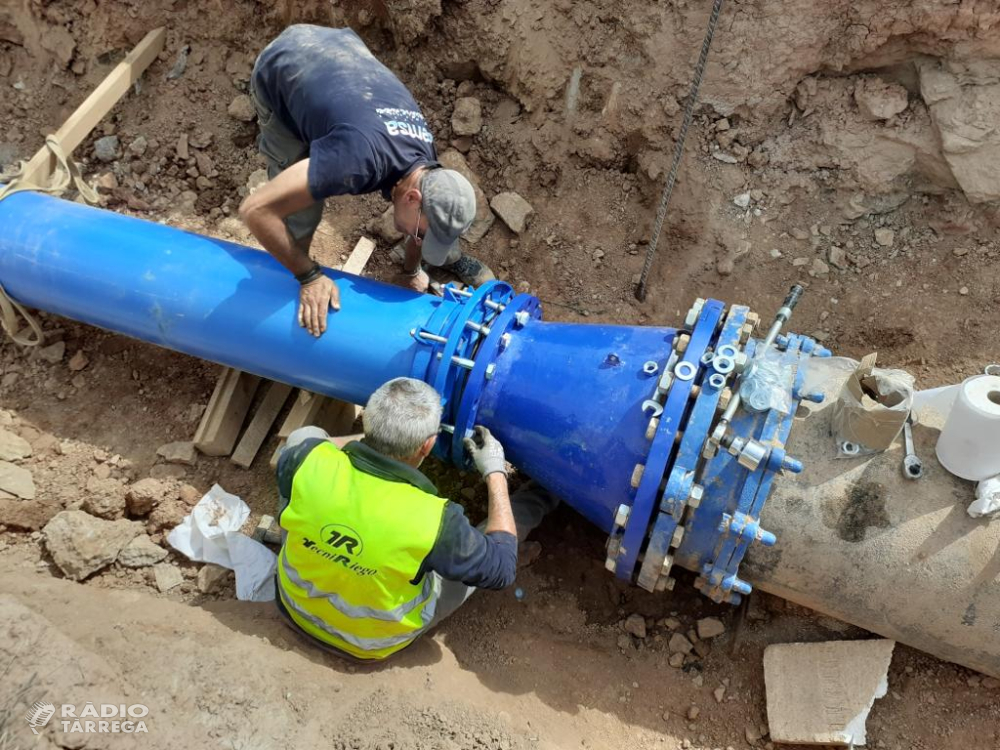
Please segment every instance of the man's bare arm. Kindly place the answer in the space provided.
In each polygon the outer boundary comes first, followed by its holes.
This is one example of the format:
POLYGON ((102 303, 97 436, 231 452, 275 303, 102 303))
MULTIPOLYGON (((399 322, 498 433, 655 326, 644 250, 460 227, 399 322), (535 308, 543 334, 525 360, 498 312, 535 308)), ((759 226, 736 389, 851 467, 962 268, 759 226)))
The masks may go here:
MULTIPOLYGON (((309 160, 305 159, 291 166, 246 199, 239 208, 240 217, 267 251, 271 254, 294 275, 303 276, 315 268, 315 262, 310 259, 307 247, 296 243, 287 230, 284 221, 286 217, 311 205, 314 201, 308 186, 308 170, 309 160)), ((314 336, 320 336, 327 328, 328 309, 340 310, 339 292, 333 280, 316 270, 313 278, 304 277, 299 297, 298 322, 314 336)))
POLYGON ((296 276, 308 272, 313 265, 307 253, 295 244, 284 223, 286 217, 313 204, 314 200, 308 188, 308 170, 309 160, 305 159, 289 167, 244 200, 239 209, 240 217, 266 250, 296 276))
POLYGON ((488 515, 485 533, 504 532, 517 536, 517 530, 510 502, 507 479, 506 475, 500 472, 496 472, 488 475, 485 479, 488 490, 488 515))

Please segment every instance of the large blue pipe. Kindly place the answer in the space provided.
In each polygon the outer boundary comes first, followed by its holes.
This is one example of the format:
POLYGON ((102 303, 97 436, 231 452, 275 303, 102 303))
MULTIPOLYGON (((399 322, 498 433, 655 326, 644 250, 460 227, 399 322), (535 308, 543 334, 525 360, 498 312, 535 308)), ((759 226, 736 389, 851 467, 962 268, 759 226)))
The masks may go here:
MULTIPOLYGON (((461 442, 475 424, 485 424, 501 438, 512 462, 570 503, 592 523, 609 533, 608 569, 653 590, 673 583, 668 575, 674 555, 680 552, 687 508, 697 508, 695 474, 705 439, 733 377, 711 353, 748 344, 747 308, 734 308, 725 316, 722 303, 706 302, 684 335, 671 328, 544 323, 537 298, 514 294, 509 285, 494 282, 472 292, 449 288, 442 299, 327 269, 340 290, 341 310, 330 317, 327 333, 317 340, 296 323, 297 283, 265 252, 34 193, 18 193, 0 202, 0 276, 10 295, 22 303, 192 355, 359 404, 386 380, 405 375, 429 381, 443 395, 445 433, 438 442, 438 454, 461 465, 465 460, 461 442)), ((753 523, 784 453, 774 448, 776 460, 749 474, 723 453, 715 465, 735 475, 716 491, 718 505, 734 515, 734 533, 706 528, 684 560, 702 576, 704 591, 717 600, 737 601, 750 587, 735 572, 758 529, 753 523), (745 482, 749 499, 740 505, 738 490, 745 482)), ((796 359, 802 346, 795 343, 787 356, 796 359)))
MULTIPOLYGON (((821 459, 828 440, 822 424, 800 432, 818 468, 800 484, 785 481, 764 517, 784 535, 781 543, 759 523, 776 475, 803 468, 784 451, 800 399, 821 400, 821 394, 804 392, 803 364, 828 353, 810 339, 792 334, 777 336, 784 408, 734 409, 734 391, 751 371, 762 342, 753 337, 755 323, 748 308, 699 299, 680 328, 561 324, 542 321, 538 300, 495 282, 470 292, 449 288, 441 299, 327 269, 339 288, 343 305, 320 340, 307 335, 294 321, 298 285, 264 252, 36 194, 18 193, 0 202, 0 281, 18 302, 186 353, 359 404, 386 380, 402 375, 425 379, 443 395, 444 423, 438 444, 441 457, 463 465, 462 438, 479 422, 499 435, 511 460, 608 534, 606 567, 618 577, 654 591, 673 587, 673 565, 695 572, 695 586, 715 601, 738 602, 751 588, 738 572, 751 547, 754 580, 785 596, 1000 677, 1000 652, 995 637, 1000 601, 988 555, 973 556, 971 549, 994 550, 998 534, 962 528, 970 545, 940 542, 939 504, 934 493, 899 494, 888 531, 859 548, 856 534, 835 537, 829 515, 842 503, 848 519, 859 518, 853 486, 865 476, 842 481, 849 462, 821 459), (931 601, 946 603, 939 614, 914 605, 910 592, 923 587, 931 601), (913 556, 918 538, 929 555, 952 556, 928 568, 913 556), (859 549, 878 565, 868 578, 856 572, 859 549), (873 593, 886 570, 900 596, 873 593), (846 596, 841 581, 857 579, 857 596, 846 596), (796 486, 814 488, 803 497, 796 486)), ((891 483, 892 458, 888 453, 857 472, 891 483)), ((927 472, 944 498, 959 491, 927 472)))

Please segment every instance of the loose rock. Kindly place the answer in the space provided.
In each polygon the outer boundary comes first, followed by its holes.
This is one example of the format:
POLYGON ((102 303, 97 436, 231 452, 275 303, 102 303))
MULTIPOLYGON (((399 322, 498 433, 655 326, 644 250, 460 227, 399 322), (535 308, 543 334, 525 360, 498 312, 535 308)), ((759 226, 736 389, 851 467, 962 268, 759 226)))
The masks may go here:
POLYGON ((107 163, 115 161, 119 156, 119 139, 114 134, 97 139, 94 143, 94 154, 97 159, 103 162, 107 163))
POLYGON ((35 531, 43 527, 62 509, 57 505, 8 497, 0 497, 0 524, 9 528, 30 531, 35 531))
POLYGON ((157 455, 161 456, 167 463, 183 464, 191 466, 195 465, 197 458, 196 450, 193 442, 187 441, 177 441, 160 446, 157 451, 157 455))
POLYGON ((167 556, 168 551, 153 542, 148 535, 139 535, 122 549, 117 558, 118 563, 126 567, 136 568, 149 566, 158 563, 167 556))
POLYGON ((671 655, 669 658, 668 662, 671 667, 678 668, 682 667, 686 656, 682 653, 678 652, 671 655))
POLYGON ((68 364, 68 368, 72 371, 77 372, 86 368, 89 363, 89 360, 86 355, 82 350, 78 350, 71 358, 68 364))
POLYGON ((880 228, 875 230, 874 237, 877 244, 884 247, 889 247, 893 246, 895 234, 893 230, 888 228, 880 228))
POLYGON ((525 230, 529 216, 533 213, 533 208, 525 199, 515 192, 504 192, 495 196, 490 203, 493 210, 514 233, 519 234, 525 230))
POLYGON ((644 618, 640 615, 636 614, 632 614, 624 621, 623 626, 625 631, 641 639, 645 638, 647 634, 646 624, 644 618))
POLYGON ((854 98, 862 115, 870 120, 888 120, 906 110, 908 106, 908 95, 906 89, 900 84, 890 84, 877 77, 864 77, 857 82, 854 92, 854 98))
POLYGON ((696 624, 698 639, 710 639, 722 635, 725 631, 725 625, 717 618, 708 617, 698 620, 696 624))
POLYGON ((668 646, 669 650, 673 653, 680 653, 686 655, 691 653, 693 649, 693 644, 683 635, 679 633, 674 633, 671 637, 668 646))
POLYGON ((830 264, 842 270, 847 268, 847 256, 846 252, 842 247, 834 246, 829 249, 828 257, 830 264))
POLYGON ((235 119, 245 122, 252 122, 256 114, 254 106, 250 97, 244 94, 240 94, 233 99, 228 108, 228 114, 235 119))
POLYGON ((721 704, 725 697, 726 690, 725 686, 719 686, 713 691, 713 695, 716 701, 721 704))
POLYGON ((54 364, 61 362, 65 354, 65 343, 61 340, 50 345, 37 350, 39 357, 45 361, 54 364))
POLYGON ((223 588, 231 576, 231 570, 214 564, 206 564, 199 571, 197 577, 197 587, 200 592, 206 594, 214 593, 223 588))
POLYGON ((129 144, 129 151, 136 156, 142 156, 147 152, 148 144, 146 138, 140 135, 129 144))
POLYGON ((481 130, 482 124, 481 102, 475 97, 463 97, 456 100, 452 120, 452 127, 455 134, 459 136, 474 136, 481 130))
POLYGON ((126 507, 126 488, 121 482, 115 479, 92 476, 87 481, 86 490, 87 496, 83 504, 83 509, 94 515, 109 519, 121 518, 124 514, 126 507))
POLYGON ((128 512, 133 515, 140 516, 147 515, 162 501, 170 495, 170 486, 165 482, 156 478, 147 477, 133 484, 128 490, 126 500, 128 512))
POLYGON ((159 563, 153 567, 155 583, 159 591, 164 593, 174 588, 183 582, 183 575, 177 567, 169 563, 159 563))
POLYGON ((829 274, 829 267, 825 262, 818 258, 814 259, 810 270, 810 274, 816 276, 824 276, 829 274))
POLYGON ((16 461, 30 456, 32 452, 32 448, 30 443, 19 436, 6 430, 0 430, 0 460, 7 461, 16 461))
POLYGON ((141 525, 125 520, 112 521, 102 520, 82 511, 59 512, 43 529, 46 548, 56 564, 67 577, 76 580, 81 580, 112 563, 126 545, 140 533, 141 525))
POLYGON ((150 534, 174 528, 181 523, 189 511, 188 506, 178 500, 165 500, 153 509, 149 516, 147 523, 147 529, 150 534))
POLYGON ((25 500, 34 500, 36 491, 31 471, 4 460, 0 460, 0 490, 9 493, 25 500))
POLYGON ((691 705, 687 712, 687 718, 692 721, 696 720, 700 713, 700 709, 696 706, 691 705))
POLYGON ((733 199, 733 203, 738 207, 742 209, 746 209, 750 206, 751 200, 751 194, 748 192, 737 195, 733 199))

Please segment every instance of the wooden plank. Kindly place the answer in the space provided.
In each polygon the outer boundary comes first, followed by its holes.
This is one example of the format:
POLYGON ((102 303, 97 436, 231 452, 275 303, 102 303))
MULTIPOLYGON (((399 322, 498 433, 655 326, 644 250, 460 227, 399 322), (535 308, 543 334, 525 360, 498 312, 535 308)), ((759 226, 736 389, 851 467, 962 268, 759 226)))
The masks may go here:
POLYGON ((375 243, 366 237, 362 237, 355 246, 347 260, 340 269, 344 272, 356 275, 360 275, 376 247, 375 243))
MULTIPOLYGON (((67 156, 88 136, 93 129, 108 113, 163 50, 165 39, 165 27, 160 27, 148 33, 120 64, 113 69, 104 80, 70 116, 55 134, 67 156)), ((21 178, 25 181, 35 184, 46 184, 56 166, 55 159, 47 147, 42 147, 27 164, 21 178)))
POLYGON ((300 390, 292 408, 279 429, 278 436, 283 439, 287 438, 295 429, 315 423, 317 416, 325 405, 326 397, 304 390, 300 390))
POLYGON ((232 452, 261 377, 226 367, 218 381, 194 438, 195 447, 205 455, 216 456, 227 456, 232 452))
POLYGON ((250 422, 231 457, 233 463, 244 468, 249 468, 268 434, 275 420, 287 401, 292 391, 292 386, 277 382, 271 382, 264 398, 250 422))

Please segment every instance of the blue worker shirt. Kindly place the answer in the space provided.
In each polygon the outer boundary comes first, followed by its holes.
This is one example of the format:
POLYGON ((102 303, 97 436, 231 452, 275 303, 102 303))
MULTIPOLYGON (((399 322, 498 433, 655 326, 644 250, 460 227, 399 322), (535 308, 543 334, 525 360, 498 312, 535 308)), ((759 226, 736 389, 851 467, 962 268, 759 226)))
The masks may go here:
POLYGON ((308 187, 315 200, 343 194, 359 195, 379 191, 388 199, 393 185, 419 166, 437 166, 437 156, 425 118, 407 87, 384 65, 378 61, 354 31, 302 24, 288 27, 260 53, 253 70, 253 84, 280 122, 309 147, 308 187))

